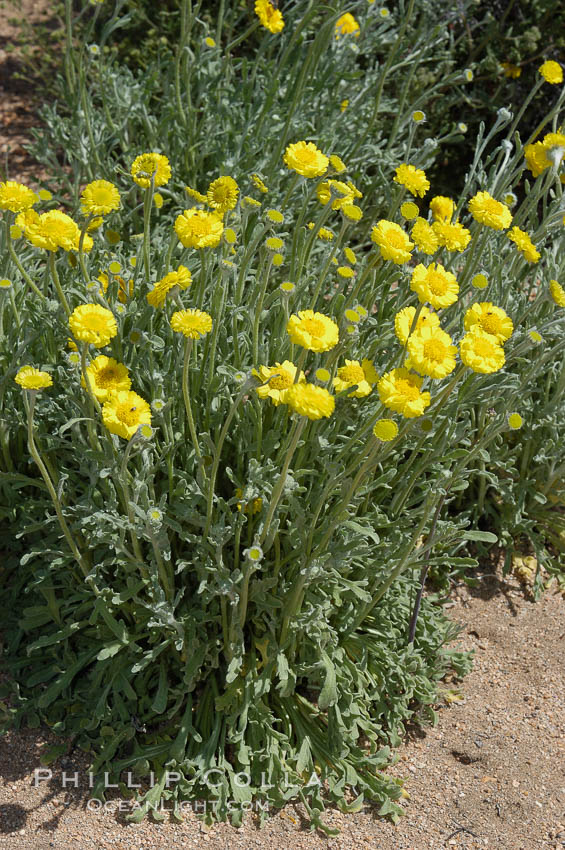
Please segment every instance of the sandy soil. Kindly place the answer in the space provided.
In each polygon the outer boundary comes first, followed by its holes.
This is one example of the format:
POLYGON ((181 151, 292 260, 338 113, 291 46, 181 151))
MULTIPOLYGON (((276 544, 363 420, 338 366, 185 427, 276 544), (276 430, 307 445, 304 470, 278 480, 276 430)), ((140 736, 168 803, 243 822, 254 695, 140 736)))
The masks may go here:
POLYGON ((476 651, 474 670, 459 686, 463 701, 440 705, 440 721, 434 729, 414 730, 399 751, 399 762, 390 771, 405 778, 410 799, 404 802, 406 814, 396 826, 379 819, 369 807, 357 814, 327 813, 326 822, 341 829, 340 835, 332 838, 308 830, 301 806, 291 806, 273 815, 261 831, 250 816, 242 830, 223 824, 207 828, 189 811, 184 822, 127 824, 116 800, 111 811, 89 811, 86 758, 74 752, 51 765, 52 779, 36 785, 34 777, 43 747, 59 741, 43 731, 24 730, 0 740, 0 848, 12 850, 106 850, 149 850, 205 847, 215 850, 276 848, 346 850, 436 850, 443 848, 496 848, 500 850, 556 850, 565 846, 565 601, 560 595, 547 593, 538 604, 528 600, 514 579, 485 578, 478 590, 458 589, 449 614, 463 626, 459 646, 476 651), (61 787, 63 770, 68 776, 79 770, 79 789, 61 787))

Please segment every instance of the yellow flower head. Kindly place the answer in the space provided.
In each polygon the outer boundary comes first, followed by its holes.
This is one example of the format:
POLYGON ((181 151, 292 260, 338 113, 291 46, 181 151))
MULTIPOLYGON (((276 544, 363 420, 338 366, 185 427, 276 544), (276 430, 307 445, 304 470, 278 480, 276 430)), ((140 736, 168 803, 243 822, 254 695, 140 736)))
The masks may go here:
POLYGON ((356 37, 359 37, 360 31, 359 24, 352 14, 348 13, 344 13, 336 22, 335 27, 335 38, 338 39, 343 35, 352 34, 356 37))
MULTIPOLYGON (((129 390, 131 386, 131 380, 126 366, 104 355, 98 355, 90 364, 86 370, 89 381, 90 388, 98 401, 103 402, 107 401, 113 392, 129 390)), ((86 383, 83 375, 81 381, 81 385, 86 389, 86 383)))
POLYGON ((245 502, 241 500, 243 496, 243 490, 237 487, 235 492, 238 499, 237 508, 238 511, 244 510, 244 513, 253 515, 262 511, 263 501, 261 497, 257 497, 245 502))
POLYGON ((329 157, 329 161, 331 166, 336 173, 342 173, 347 170, 347 167, 341 158, 336 154, 331 154, 329 157))
POLYGON ((477 373, 486 374, 494 373, 502 368, 505 362, 504 350, 496 337, 481 330, 472 328, 462 339, 460 345, 460 356, 463 363, 477 373))
POLYGON ((281 32, 284 26, 284 21, 281 11, 274 6, 269 0, 256 0, 254 9, 263 27, 264 27, 274 34, 281 32))
POLYGON ((287 326, 287 331, 292 342, 312 351, 321 352, 330 350, 338 343, 339 335, 337 324, 330 318, 320 313, 309 310, 304 310, 290 316, 287 326))
POLYGON ((331 179, 321 183, 318 187, 316 191, 318 199, 322 205, 327 204, 333 196, 331 208, 335 210, 341 209, 344 206, 353 203, 355 197, 351 188, 344 182, 331 179))
POLYGON ((523 424, 523 418, 518 412, 514 412, 508 415, 508 423, 509 427, 513 430, 517 430, 521 428, 523 424))
POLYGON ((517 248, 527 261, 531 263, 537 263, 541 256, 532 242, 529 234, 522 230, 518 227, 514 226, 507 235, 509 239, 515 243, 517 248))
POLYGON ((547 155, 547 150, 543 142, 540 141, 524 146, 524 153, 527 166, 532 173, 533 177, 537 177, 547 168, 551 166, 551 162, 547 155))
POLYGON ((223 176, 210 183, 207 192, 207 204, 221 214, 235 208, 238 198, 239 190, 238 185, 232 177, 227 176, 223 176))
POLYGON ((252 181, 256 187, 260 191, 265 194, 268 193, 268 188, 262 179, 257 173, 253 173, 251 176, 252 181))
POLYGON ((431 399, 429 392, 421 392, 421 386, 424 379, 402 366, 385 373, 379 381, 377 387, 380 400, 386 407, 395 411, 407 418, 412 418, 422 415, 425 409, 429 406, 431 399))
POLYGON ((299 142, 288 145, 283 158, 285 165, 290 169, 295 171, 299 174, 308 178, 313 178, 322 176, 327 170, 329 163, 329 158, 318 149, 315 144, 311 142, 299 141, 299 142))
POLYGON ((487 191, 480 191, 469 201, 468 208, 475 220, 496 230, 501 230, 510 226, 512 219, 512 214, 508 207, 504 204, 496 200, 487 191))
POLYGON ((345 366, 340 367, 337 372, 337 376, 333 381, 333 386, 336 392, 340 393, 356 385, 356 389, 352 392, 348 393, 348 397, 362 398, 368 396, 379 379, 378 375, 374 368, 373 362, 365 358, 360 365, 359 361, 345 359, 345 366))
POLYGON ((432 228, 437 238, 440 247, 444 247, 451 252, 462 252, 467 246, 471 238, 471 233, 457 220, 452 224, 448 220, 442 221, 433 221, 432 228))
POLYGON ((151 411, 150 406, 143 398, 133 391, 123 390, 111 394, 102 407, 102 419, 106 428, 112 433, 129 440, 134 436, 140 426, 151 424, 151 411))
POLYGON ((419 208, 414 202, 408 201, 402 204, 400 208, 401 215, 407 220, 412 220, 418 217, 419 213, 419 208))
POLYGON ((372 228, 371 237, 372 241, 379 246, 381 256, 386 260, 390 260, 396 264, 402 264, 408 262, 411 258, 411 251, 414 247, 414 243, 410 241, 409 237, 399 225, 393 222, 382 219, 372 228))
POLYGON ((5 182, 0 182, 0 209, 6 209, 15 213, 19 213, 30 208, 39 201, 38 195, 25 185, 15 181, 9 180, 5 182))
POLYGON ((85 304, 75 308, 69 318, 69 327, 75 338, 80 341, 92 344, 99 348, 103 347, 109 343, 111 339, 117 335, 117 326, 115 318, 110 310, 96 304, 85 304))
MULTIPOLYGON (((67 215, 57 210, 53 210, 40 214, 34 210, 30 209, 19 214, 16 219, 16 223, 23 231, 27 240, 35 246, 48 251, 56 251, 60 248, 68 252, 78 250, 80 237, 80 230, 76 223, 67 215)), ((93 244, 90 236, 85 235, 83 242, 83 250, 89 253, 93 244)))
POLYGON ((355 222, 360 221, 363 216, 363 211, 357 204, 347 203, 341 207, 341 212, 347 219, 355 222))
POLYGON ((495 337, 499 344, 503 344, 511 335, 513 331, 513 323, 503 309, 495 306, 489 302, 480 302, 472 305, 467 311, 464 318, 464 327, 466 331, 478 329, 495 337))
POLYGON ((432 226, 422 217, 418 217, 413 226, 411 233, 411 237, 415 244, 418 250, 428 255, 433 255, 439 246, 439 240, 432 226))
MULTIPOLYGON (((395 328, 395 333, 402 345, 406 345, 416 313, 416 308, 413 306, 408 306, 399 311, 396 315, 394 324, 395 328)), ((426 306, 422 306, 414 330, 419 330, 424 327, 440 328, 440 322, 438 314, 429 310, 426 306)))
POLYGON ((288 390, 286 396, 286 404, 295 412, 312 420, 318 420, 322 418, 331 416, 335 408, 335 398, 325 388, 309 383, 295 383, 288 390))
POLYGON ((207 203, 207 196, 199 192, 199 191, 188 186, 184 186, 185 190, 188 195, 194 200, 200 203, 207 203))
POLYGON ((184 265, 179 265, 178 269, 169 273, 156 283, 151 291, 146 296, 149 304, 155 308, 159 308, 164 305, 167 293, 174 287, 177 286, 181 289, 187 289, 192 283, 191 273, 184 265))
POLYGON ((505 76, 509 78, 516 79, 520 77, 522 72, 521 67, 514 64, 510 62, 501 62, 501 66, 503 69, 505 76))
POLYGON ((430 183, 422 169, 418 169, 414 166, 409 164, 402 164, 396 168, 395 173, 394 182, 402 185, 415 196, 423 197, 430 187, 430 183))
POLYGON ((553 300, 557 305, 561 307, 565 307, 565 288, 556 280, 550 280, 549 284, 549 288, 550 294, 553 300))
POLYGON ((554 84, 561 84, 563 81, 563 70, 561 66, 558 62, 551 60, 547 60, 537 69, 547 83, 554 84))
POLYGON ((117 187, 111 182, 104 180, 98 180, 90 183, 85 187, 81 195, 81 206, 83 214, 101 216, 106 215, 118 209, 120 205, 120 196, 117 187))
POLYGON ((144 153, 137 157, 132 164, 130 172, 135 183, 141 187, 146 189, 150 187, 153 174, 154 176, 154 186, 159 187, 167 184, 171 177, 171 170, 169 161, 166 156, 156 153, 144 153))
POLYGON ((447 271, 440 263, 431 263, 429 267, 420 264, 413 270, 411 281, 411 289, 416 292, 421 303, 429 303, 436 310, 448 307, 457 301, 459 291, 459 287, 454 274, 447 271))
MULTIPOLYGON (((251 373, 262 382, 262 386, 256 388, 257 395, 262 399, 270 398, 273 404, 277 406, 282 403, 286 403, 286 396, 289 388, 294 384, 296 375, 297 368, 291 361, 285 360, 282 364, 277 362, 274 366, 270 367, 266 366, 260 366, 258 370, 253 369, 251 373)), ((305 382, 305 376, 301 371, 297 382, 305 382)))
POLYGON ((389 442, 395 439, 399 431, 398 426, 394 420, 384 418, 376 421, 373 429, 373 433, 376 438, 382 442, 389 442))
POLYGON ((410 358, 411 367, 416 370, 419 374, 436 379, 442 379, 452 372, 456 364, 457 349, 449 335, 439 327, 426 326, 412 333, 407 342, 407 348, 410 358))
POLYGON ((431 199, 429 206, 435 221, 450 221, 453 215, 455 208, 455 204, 451 198, 444 196, 436 196, 431 199))
POLYGON ((222 218, 216 213, 193 208, 185 211, 176 218, 174 229, 179 239, 184 246, 198 249, 217 246, 221 239, 224 228, 222 218))
POLYGON ((173 312, 170 322, 173 331, 184 334, 185 337, 198 340, 211 331, 212 327, 212 319, 209 314, 198 309, 190 309, 173 312))
POLYGON ((53 382, 51 376, 47 372, 39 370, 31 366, 27 365, 20 368, 14 379, 23 389, 32 390, 40 390, 52 386, 53 382))

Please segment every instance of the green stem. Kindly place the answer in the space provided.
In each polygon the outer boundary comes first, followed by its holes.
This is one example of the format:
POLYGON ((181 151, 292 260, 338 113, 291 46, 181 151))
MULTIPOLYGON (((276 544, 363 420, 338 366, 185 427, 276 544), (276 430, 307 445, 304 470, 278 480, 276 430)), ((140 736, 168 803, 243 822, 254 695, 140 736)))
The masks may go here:
POLYGON ((52 279, 60 301, 68 317, 71 315, 71 310, 65 295, 62 289, 58 273, 56 267, 55 252, 49 251, 49 267, 52 279))
POLYGON ((202 454, 200 450, 191 404, 189 386, 189 365, 193 339, 187 338, 185 342, 184 363, 183 367, 182 386, 184 402, 191 437, 199 465, 202 461, 202 454))
POLYGON ((259 547, 263 544, 266 539, 269 532, 271 523, 282 494, 286 480, 290 464, 302 432, 307 421, 306 417, 300 417, 299 421, 295 421, 289 447, 288 447, 280 474, 272 493, 268 511, 259 540, 259 547))

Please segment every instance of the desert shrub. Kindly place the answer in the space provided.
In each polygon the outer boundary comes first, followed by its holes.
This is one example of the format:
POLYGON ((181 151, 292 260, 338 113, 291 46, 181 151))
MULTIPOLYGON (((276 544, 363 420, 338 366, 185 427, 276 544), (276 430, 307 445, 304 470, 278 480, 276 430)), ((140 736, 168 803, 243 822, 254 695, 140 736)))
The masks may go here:
MULTIPOLYGON (((317 826, 328 800, 350 809, 375 799, 382 814, 398 815, 402 784, 385 774, 390 752, 415 712, 432 717, 437 682, 449 667, 463 674, 469 659, 445 646, 455 633, 433 599, 421 596, 428 569, 462 570, 476 565, 467 544, 492 544, 512 532, 506 519, 492 530, 487 498, 529 474, 536 421, 540 392, 552 412, 538 421, 551 436, 563 411, 563 238, 561 89, 541 75, 517 115, 503 108, 481 132, 457 199, 438 197, 424 171, 447 140, 426 136, 425 99, 473 80, 453 63, 443 27, 417 2, 384 17, 373 4, 351 4, 360 21, 347 34, 338 7, 289 3, 283 33, 259 31, 252 17, 228 45, 206 42, 206 29, 183 3, 179 46, 136 73, 88 46, 68 53, 62 87, 68 102, 45 107, 48 130, 37 134, 35 150, 52 167, 54 195, 7 183, 0 187, 3 216, 1 493, 7 553, 2 585, 9 621, 7 654, 15 721, 44 721, 92 753, 94 772, 155 771, 157 779, 133 815, 139 819, 159 800, 210 799, 216 817, 235 816, 256 797, 275 806, 300 798, 317 826), (519 120, 542 83, 557 94, 531 137, 519 137, 519 120), (412 79, 422 65, 445 62, 445 77, 412 99, 412 79), (248 30, 258 42, 255 59, 234 52, 248 30), (168 788, 167 770, 179 779, 168 788)), ((549 446, 543 461, 558 478, 560 462, 549 446)))

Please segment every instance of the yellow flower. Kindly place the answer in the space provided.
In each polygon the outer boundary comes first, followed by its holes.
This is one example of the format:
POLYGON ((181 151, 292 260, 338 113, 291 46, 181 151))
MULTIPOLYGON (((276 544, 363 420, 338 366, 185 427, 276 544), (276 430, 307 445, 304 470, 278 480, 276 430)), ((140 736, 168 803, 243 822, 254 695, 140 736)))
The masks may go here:
POLYGON ((418 217, 415 222, 411 233, 411 237, 419 251, 432 256, 439 247, 439 240, 432 226, 422 217, 418 217))
MULTIPOLYGON (((285 360, 282 364, 278 362, 272 367, 264 366, 260 366, 258 370, 253 369, 252 374, 260 380, 263 385, 256 388, 257 395, 262 399, 270 398, 273 404, 277 406, 282 403, 286 403, 286 396, 289 388, 294 384, 296 375, 297 368, 291 361, 285 360)), ((297 382, 305 382, 305 377, 303 372, 301 371, 297 382)))
POLYGON ((331 208, 336 211, 346 205, 353 203, 354 199, 354 194, 348 185, 341 181, 331 179, 321 183, 318 187, 316 191, 318 199, 322 205, 326 205, 333 197, 331 208), (336 193, 341 197, 335 197, 336 193))
POLYGON ((237 508, 238 511, 244 510, 244 513, 253 515, 260 512, 262 509, 263 501, 261 497, 256 497, 249 501, 245 502, 241 501, 243 494, 243 490, 237 487, 235 492, 238 499, 237 508))
POLYGON ((452 372, 456 364, 457 349, 449 335, 439 327, 426 326, 412 333, 407 342, 407 348, 410 358, 411 367, 416 370, 419 374, 436 379, 442 379, 452 372))
POLYGON ((349 100, 347 99, 345 99, 341 101, 340 106, 340 111, 343 112, 346 110, 349 104, 349 100))
POLYGON ((83 214, 100 216, 108 214, 118 209, 120 205, 120 196, 117 187, 111 182, 104 180, 98 180, 90 183, 85 187, 81 195, 81 206, 83 214))
POLYGON ((254 9, 262 25, 272 33, 276 34, 282 31, 284 24, 282 13, 268 0, 256 0, 254 9))
POLYGON ((185 186, 185 190, 188 195, 195 200, 200 203, 207 203, 207 196, 199 192, 199 191, 188 186, 185 186))
POLYGON ((480 191, 469 201, 468 208, 475 220, 496 230, 501 230, 510 226, 512 219, 512 215, 508 207, 502 203, 496 200, 487 191, 480 191))
POLYGON ((311 142, 299 141, 299 142, 288 145, 284 155, 283 160, 288 168, 295 171, 299 174, 308 178, 313 178, 321 176, 326 172, 329 162, 329 158, 318 149, 315 144, 311 142))
POLYGON ((134 436, 140 425, 151 425, 151 411, 150 406, 143 398, 133 391, 124 390, 113 393, 103 405, 102 410, 102 419, 106 428, 112 433, 129 440, 134 436))
POLYGON ((551 60, 547 60, 537 69, 547 83, 554 84, 561 84, 563 81, 563 71, 561 66, 558 62, 551 60))
POLYGON ((178 269, 169 273, 156 283, 151 291, 146 296, 149 304, 155 308, 159 308, 164 305, 167 293, 176 286, 184 290, 190 286, 192 281, 191 273, 184 265, 179 265, 178 269))
POLYGON ((502 368, 505 362, 504 351, 496 337, 481 330, 471 329, 462 339, 460 345, 460 356, 463 363, 477 373, 486 374, 494 373, 502 368))
POLYGON ((382 442, 388 442, 394 440, 398 434, 398 426, 394 420, 384 418, 376 421, 373 430, 374 436, 382 442))
MULTIPOLYGON (((76 223, 67 215, 57 210, 52 210, 39 215, 35 210, 30 209, 19 214, 16 219, 16 224, 23 230, 27 240, 35 246, 48 251, 56 251, 60 248, 66 251, 78 251, 80 236, 80 230, 76 223)), ((83 250, 89 253, 93 244, 90 236, 85 235, 83 242, 83 250)))
POLYGON ((431 200, 429 206, 435 221, 446 221, 451 219, 455 209, 455 204, 451 198, 444 196, 434 196, 431 200))
MULTIPOLYGON (((539 332, 535 330, 532 330, 528 332, 531 340, 536 343, 541 343, 543 340, 543 338, 539 332)), ((564 301, 565 303, 565 299, 564 297, 564 301)))
POLYGON ((565 307, 565 288, 556 280, 550 280, 549 285, 549 289, 551 296, 553 300, 557 305, 561 307, 565 307))
POLYGON ((363 216, 363 212, 361 208, 357 205, 348 203, 341 207, 341 211, 344 216, 348 219, 355 222, 360 221, 363 216))
POLYGON ((153 202, 156 208, 159 210, 163 207, 164 199, 161 193, 156 192, 153 196, 153 202))
POLYGON ((421 303, 430 303, 436 309, 446 308, 457 301, 459 291, 459 287, 454 274, 447 271, 440 263, 431 263, 429 267, 420 264, 413 270, 411 281, 411 289, 416 292, 421 303))
POLYGON ((166 156, 154 152, 150 153, 145 153, 137 157, 132 164, 130 172, 135 183, 141 187, 146 189, 150 187, 153 174, 154 176, 154 186, 159 187, 167 184, 171 177, 171 170, 168 158, 166 156))
POLYGON ((274 223, 278 224, 283 223, 284 219, 284 215, 279 210, 275 209, 269 209, 266 214, 267 218, 274 223))
POLYGON ((337 343, 339 338, 338 327, 334 321, 321 313, 310 310, 304 310, 290 316, 287 326, 287 331, 292 342, 312 351, 323 352, 332 349, 337 343))
POLYGON ((110 310, 98 305, 88 304, 76 307, 69 318, 69 327, 75 338, 83 342, 92 344, 100 348, 108 344, 112 338, 117 335, 117 326, 115 318, 110 310))
POLYGON ((212 328, 212 319, 209 314, 198 309, 190 309, 173 312, 170 322, 173 331, 184 334, 185 337, 198 340, 209 332, 212 328))
POLYGON ((349 279, 353 278, 355 276, 355 272, 350 267, 346 266, 340 266, 337 268, 337 272, 342 278, 349 279))
POLYGON ((466 331, 478 329, 495 337, 499 344, 503 344, 511 335, 513 331, 513 323, 503 309, 495 306, 490 302, 480 302, 472 305, 467 311, 464 318, 464 327, 466 331))
POLYGON ((511 429, 516 430, 520 429, 523 424, 523 418, 518 412, 514 412, 508 415, 508 424, 511 429))
POLYGON ((539 141, 533 144, 525 145, 524 152, 527 166, 534 177, 538 177, 546 168, 550 167, 552 163, 547 156, 547 150, 543 142, 539 141))
POLYGON ((30 208, 39 201, 38 195, 25 185, 15 181, 9 180, 5 182, 0 182, 0 209, 6 209, 16 213, 21 212, 30 208))
MULTIPOLYGON (((115 359, 102 355, 98 355, 85 370, 89 380, 90 388, 98 401, 103 402, 107 401, 113 392, 129 390, 131 386, 131 382, 127 367, 123 364, 118 363, 115 359)), ((86 383, 83 375, 81 379, 81 385, 86 389, 86 383)))
MULTIPOLYGON (((402 345, 406 345, 417 309, 413 306, 409 306, 402 309, 396 314, 394 323, 395 329, 395 333, 402 345)), ((438 314, 429 310, 426 306, 422 306, 414 330, 419 330, 424 327, 440 328, 440 322, 438 314)))
POLYGON ((336 154, 331 154, 329 157, 329 161, 331 166, 336 173, 342 173, 347 170, 347 167, 340 157, 336 154))
POLYGON ((418 217, 419 213, 419 207, 413 202, 409 201, 403 203, 400 208, 401 215, 407 220, 412 220, 418 217))
POLYGON ((501 67, 503 68, 505 76, 511 78, 516 79, 520 77, 522 72, 522 68, 510 62, 501 62, 501 67))
POLYGON ((386 260, 390 260, 396 264, 402 264, 408 262, 411 258, 411 249, 415 247, 405 232, 397 223, 382 219, 372 228, 371 237, 372 241, 379 246, 381 256, 386 260))
POLYGON ((359 37, 360 31, 359 24, 352 14, 348 13, 344 13, 336 22, 335 27, 335 38, 339 39, 341 35, 352 34, 356 37, 359 37))
POLYGON ((507 235, 509 239, 515 243, 520 252, 529 263, 537 263, 541 256, 532 242, 530 237, 527 233, 515 225, 507 235))
POLYGON ((31 366, 27 365, 20 368, 14 379, 22 388, 30 390, 40 390, 52 386, 53 382, 51 376, 47 372, 39 370, 31 366))
POLYGON ((268 189, 264 182, 258 174, 254 173, 251 176, 252 181, 256 187, 263 193, 268 193, 268 189))
POLYGON ((423 378, 405 368, 401 367, 385 373, 379 381, 377 387, 381 402, 387 407, 401 414, 406 418, 412 418, 422 415, 425 409, 429 406, 431 399, 429 392, 421 392, 423 378))
POLYGON ((224 227, 222 219, 216 212, 208 212, 194 208, 185 211, 176 218, 174 229, 179 239, 184 246, 198 249, 217 246, 221 239, 224 227))
POLYGON ((335 408, 335 398, 325 388, 309 383, 295 383, 288 390, 286 396, 286 404, 295 412, 312 420, 318 420, 322 418, 331 416, 335 408))
POLYGON ((284 247, 284 241, 279 237, 270 237, 266 239, 265 245, 268 249, 272 251, 277 251, 284 247))
POLYGON ((378 375, 371 360, 364 359, 361 364, 356 360, 349 360, 345 359, 345 366, 338 368, 337 375, 333 381, 333 386, 336 392, 340 393, 356 385, 356 389, 352 392, 348 393, 348 397, 362 398, 368 396, 379 379, 378 375))
POLYGON ((488 285, 488 279, 486 275, 482 273, 477 273, 479 274, 474 275, 471 281, 472 286, 477 289, 485 289, 488 285))
POLYGON ((234 179, 228 176, 223 176, 210 183, 207 192, 207 197, 208 205, 222 214, 236 207, 239 191, 238 185, 234 179))
POLYGON ((394 182, 402 185, 414 195, 423 197, 430 187, 430 183, 422 169, 417 169, 414 165, 402 164, 396 168, 395 173, 394 182))
POLYGON ((445 247, 449 252, 459 251, 463 251, 467 246, 471 238, 471 233, 457 220, 453 223, 438 220, 433 222, 432 228, 437 238, 440 247, 445 247))

